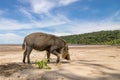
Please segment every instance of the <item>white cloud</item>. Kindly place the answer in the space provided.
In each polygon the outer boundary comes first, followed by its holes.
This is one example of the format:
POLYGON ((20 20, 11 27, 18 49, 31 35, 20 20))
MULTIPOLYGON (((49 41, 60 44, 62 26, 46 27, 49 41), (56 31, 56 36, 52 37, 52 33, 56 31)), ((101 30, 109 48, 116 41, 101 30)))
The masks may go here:
POLYGON ((12 19, 8 19, 0 17, 0 30, 6 30, 4 31, 13 30, 28 29, 35 29, 39 28, 38 32, 41 28, 51 28, 55 30, 56 31, 50 32, 51 31, 47 31, 45 32, 54 33, 58 35, 76 34, 79 34, 89 32, 104 30, 109 30, 120 29, 120 23, 118 22, 114 22, 113 20, 119 17, 120 11, 116 11, 115 14, 114 14, 109 18, 107 18, 101 21, 95 21, 91 22, 93 21, 90 22, 79 20, 74 21, 69 19, 65 16, 60 14, 58 14, 55 16, 50 14, 48 18, 47 16, 44 20, 44 18, 41 20, 34 20, 34 18, 27 10, 23 8, 21 8, 21 12, 22 10, 24 14, 30 18, 33 18, 33 20, 31 22, 25 23, 15 20, 12 19))
POLYGON ((0 21, 0 30, 13 30, 24 29, 31 28, 31 26, 28 26, 31 24, 24 24, 20 22, 16 21, 18 20, 7 19, 1 18, 0 21))
POLYGON ((31 0, 31 4, 32 8, 35 13, 48 13, 51 9, 55 7, 55 5, 52 1, 48 0, 31 0))
POLYGON ((19 11, 25 15, 28 19, 33 20, 34 18, 30 12, 26 9, 24 7, 20 7, 19 10, 19 11))
MULTIPOLYGON (((96 21, 92 22, 92 21, 90 22, 77 20, 77 21, 70 20, 66 17, 62 15, 58 14, 57 16, 52 16, 52 15, 46 19, 40 20, 36 20, 38 21, 34 20, 32 21, 27 23, 23 23, 19 21, 10 19, 0 18, 0 30, 6 30, 4 31, 11 30, 16 30, 25 29, 29 29, 33 30, 31 29, 41 28, 39 29, 44 28, 51 28, 55 30, 56 31, 51 32, 47 31, 45 32, 54 33, 57 35, 62 35, 73 34, 77 34, 89 32, 104 30, 109 30, 120 29, 120 24, 119 22, 115 22, 112 20, 116 17, 108 18, 107 18, 101 21, 96 21)), ((117 12, 116 15, 118 16, 117 12)))
POLYGON ((68 20, 65 16, 61 15, 56 15, 58 16, 52 16, 49 18, 48 16, 48 18, 44 20, 45 19, 41 20, 32 20, 31 22, 25 23, 15 20, 12 19, 0 18, 0 30, 13 30, 28 29, 43 28, 47 27, 51 27, 55 26, 58 27, 56 26, 66 24, 69 22, 69 18, 68 20))
POLYGON ((22 43, 23 39, 24 38, 20 36, 12 33, 6 33, 4 34, 0 34, 0 44, 11 44, 22 43))
MULTIPOLYGON (((34 13, 43 14, 49 14, 51 10, 57 7, 65 6, 73 3, 79 0, 23 0, 25 1, 21 0, 24 1, 22 2, 29 3, 31 7, 31 9, 34 13)), ((20 2, 21 2, 21 1, 20 0, 20 2)))
POLYGON ((85 33, 98 31, 105 30, 113 30, 120 29, 120 23, 118 22, 104 21, 106 22, 102 21, 98 21, 100 22, 81 22, 73 23, 72 26, 68 25, 70 26, 66 28, 63 29, 65 30, 58 29, 62 31, 59 31, 59 33, 62 32, 67 32, 67 34, 80 34, 85 33))
POLYGON ((63 6, 68 5, 77 1, 79 0, 59 0, 59 4, 61 5, 65 5, 63 6))

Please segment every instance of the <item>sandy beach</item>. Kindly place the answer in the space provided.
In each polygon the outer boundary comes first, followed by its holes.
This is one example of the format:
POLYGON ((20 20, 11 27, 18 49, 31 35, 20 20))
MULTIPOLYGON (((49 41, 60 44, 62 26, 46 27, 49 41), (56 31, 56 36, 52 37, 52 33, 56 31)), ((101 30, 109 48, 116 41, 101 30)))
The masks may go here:
POLYGON ((6 46, 1 45, 0 48, 0 80, 120 80, 120 47, 116 46, 100 45, 87 45, 73 46, 69 46, 69 52, 71 57, 71 61, 67 61, 63 59, 61 59, 61 63, 60 64, 56 64, 55 62, 56 60, 56 56, 52 55, 51 56, 51 61, 48 65, 53 69, 47 70, 49 69, 38 69, 38 67, 34 64, 35 62, 43 59, 46 58, 46 53, 45 51, 41 52, 33 50, 30 56, 32 64, 23 64, 22 62, 23 54, 24 50, 22 50, 21 46, 13 45, 15 46, 9 45, 4 45, 6 46))

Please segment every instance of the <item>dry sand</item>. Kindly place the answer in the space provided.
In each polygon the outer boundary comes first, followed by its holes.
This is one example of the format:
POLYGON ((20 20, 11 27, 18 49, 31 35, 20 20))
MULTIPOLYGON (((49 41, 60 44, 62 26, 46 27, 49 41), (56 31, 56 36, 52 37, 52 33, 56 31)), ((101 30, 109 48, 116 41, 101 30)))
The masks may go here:
POLYGON ((34 63, 30 65, 22 63, 23 52, 25 51, 21 50, 21 46, 13 45, 15 46, 8 45, 5 46, 0 46, 0 80, 120 80, 120 47, 112 46, 106 46, 90 45, 72 46, 69 47, 69 51, 71 56, 71 61, 67 61, 63 59, 61 59, 61 64, 57 64, 55 63, 56 59, 56 56, 52 55, 51 56, 51 63, 49 64, 48 65, 53 68, 51 70, 43 69, 39 69, 35 66, 34 62, 42 59, 46 57, 46 56, 45 52, 33 51, 32 50, 31 57, 31 62, 34 63))

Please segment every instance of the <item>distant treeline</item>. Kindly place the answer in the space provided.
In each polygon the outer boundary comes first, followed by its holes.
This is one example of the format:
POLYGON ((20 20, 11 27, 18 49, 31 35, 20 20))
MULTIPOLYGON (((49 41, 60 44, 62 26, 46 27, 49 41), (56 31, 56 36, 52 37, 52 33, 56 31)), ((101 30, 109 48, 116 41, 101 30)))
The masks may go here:
POLYGON ((75 35, 63 36, 62 37, 67 43, 72 44, 93 44, 97 45, 95 44, 109 45, 119 45, 120 43, 120 30, 115 30, 113 31, 103 31, 88 33, 75 35))

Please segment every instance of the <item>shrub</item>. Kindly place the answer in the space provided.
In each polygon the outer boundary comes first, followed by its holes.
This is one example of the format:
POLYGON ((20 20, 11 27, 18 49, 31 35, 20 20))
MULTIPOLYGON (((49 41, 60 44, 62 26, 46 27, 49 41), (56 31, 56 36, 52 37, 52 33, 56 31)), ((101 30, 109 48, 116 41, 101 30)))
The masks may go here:
POLYGON ((50 69, 52 68, 47 65, 48 64, 47 60, 40 60, 42 61, 38 61, 34 64, 40 69, 50 69))

